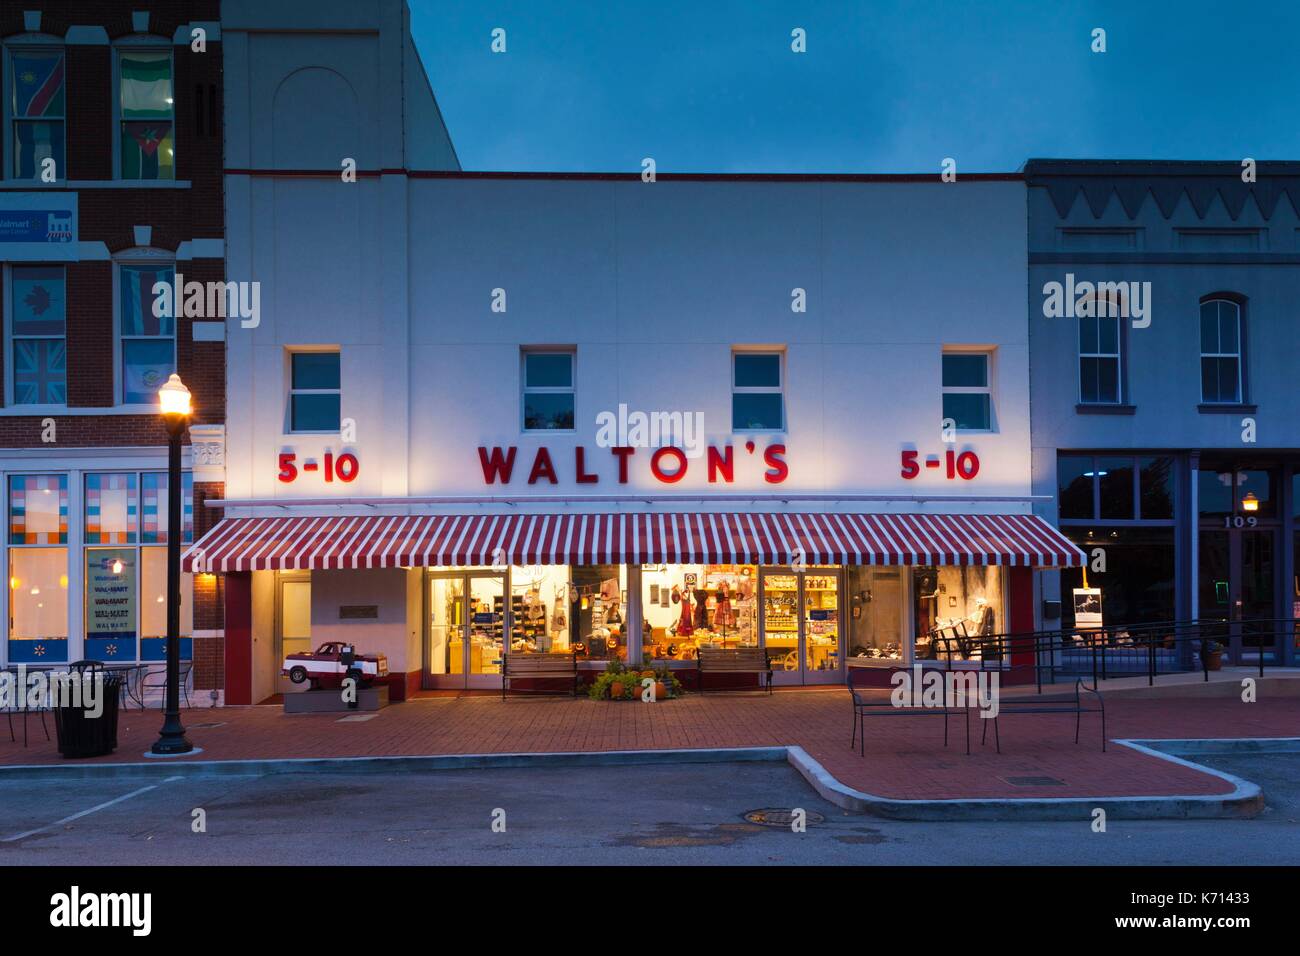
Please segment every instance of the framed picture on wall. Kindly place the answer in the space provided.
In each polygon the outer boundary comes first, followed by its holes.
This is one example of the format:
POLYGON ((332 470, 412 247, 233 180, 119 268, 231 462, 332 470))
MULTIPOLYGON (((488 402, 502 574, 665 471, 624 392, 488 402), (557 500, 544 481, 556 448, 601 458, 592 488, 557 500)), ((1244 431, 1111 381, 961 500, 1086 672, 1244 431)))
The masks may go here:
POLYGON ((658 584, 651 584, 649 590, 649 603, 654 605, 659 603, 659 593, 660 589, 658 584))

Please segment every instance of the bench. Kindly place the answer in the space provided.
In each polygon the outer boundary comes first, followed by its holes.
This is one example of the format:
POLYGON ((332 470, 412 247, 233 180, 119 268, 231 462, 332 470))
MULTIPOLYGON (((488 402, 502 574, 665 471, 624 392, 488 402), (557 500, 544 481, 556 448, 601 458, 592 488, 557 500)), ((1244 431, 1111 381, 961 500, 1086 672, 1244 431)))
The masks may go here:
POLYGON ((759 647, 723 648, 702 648, 698 650, 696 661, 699 692, 704 693, 704 673, 752 673, 766 676, 767 691, 770 695, 772 691, 772 668, 765 650, 759 647))
POLYGON ((993 723, 998 754, 1000 751, 999 719, 1002 714, 1074 714, 1076 718, 1075 744, 1079 743, 1081 717, 1083 713, 1099 713, 1101 718, 1101 735, 1102 751, 1106 752, 1106 736, 1104 702, 1102 696, 1095 686, 1088 686, 1081 677, 1076 679, 1073 691, 1059 694, 1035 694, 1022 696, 999 694, 998 716, 986 719, 982 735, 982 743, 986 740, 988 723, 993 723), (1096 706, 1084 706, 1083 691, 1096 696, 1096 706))
MULTIPOLYGON (((879 670, 875 668, 849 667, 847 672, 846 682, 851 694, 854 724, 850 748, 858 742, 859 726, 861 730, 860 756, 865 757, 865 718, 895 716, 905 717, 942 716, 944 723, 944 747, 948 746, 948 716, 957 713, 964 713, 966 724, 966 754, 970 755, 970 706, 948 707, 945 694, 938 707, 895 706, 891 693, 887 692, 881 698, 866 697, 854 680, 854 673, 879 670)), ((888 672, 892 673, 900 670, 911 673, 903 668, 888 668, 888 672)))
POLYGON ((570 679, 572 683, 572 694, 576 699, 577 695, 579 676, 576 653, 549 652, 545 653, 508 653, 504 655, 502 667, 502 699, 505 701, 510 679, 514 678, 541 679, 570 679))

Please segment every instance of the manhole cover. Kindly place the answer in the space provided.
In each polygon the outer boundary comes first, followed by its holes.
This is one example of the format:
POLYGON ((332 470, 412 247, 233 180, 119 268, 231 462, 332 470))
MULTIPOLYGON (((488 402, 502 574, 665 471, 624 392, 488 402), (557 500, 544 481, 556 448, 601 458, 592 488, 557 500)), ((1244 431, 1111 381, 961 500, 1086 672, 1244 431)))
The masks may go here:
POLYGON ((221 721, 217 722, 210 722, 191 724, 188 726, 192 729, 210 729, 222 726, 227 722, 221 721))
MULTIPOLYGON (((795 809, 765 808, 747 812, 742 816, 748 822, 763 826, 786 829, 790 828, 795 819, 795 809)), ((820 824, 825 820, 824 816, 814 811, 801 810, 803 822, 808 825, 820 824)))
POLYGON ((1014 786, 1032 787, 1053 786, 1064 786, 1064 782, 1058 779, 1048 776, 1010 776, 1004 778, 1008 783, 1014 786))

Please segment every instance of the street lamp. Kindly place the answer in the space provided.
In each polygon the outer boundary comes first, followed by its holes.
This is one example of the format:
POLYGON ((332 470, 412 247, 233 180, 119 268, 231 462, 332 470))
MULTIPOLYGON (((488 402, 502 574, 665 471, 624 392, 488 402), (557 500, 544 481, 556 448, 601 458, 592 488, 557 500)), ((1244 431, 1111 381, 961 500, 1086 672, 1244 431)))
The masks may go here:
POLYGON ((168 466, 167 601, 166 668, 164 721, 159 737, 150 750, 156 755, 176 755, 190 752, 195 748, 186 737, 179 711, 179 659, 180 545, 183 532, 182 517, 183 481, 181 467, 181 440, 191 415, 191 395, 176 373, 172 373, 169 379, 159 390, 159 406, 165 421, 169 437, 168 466))

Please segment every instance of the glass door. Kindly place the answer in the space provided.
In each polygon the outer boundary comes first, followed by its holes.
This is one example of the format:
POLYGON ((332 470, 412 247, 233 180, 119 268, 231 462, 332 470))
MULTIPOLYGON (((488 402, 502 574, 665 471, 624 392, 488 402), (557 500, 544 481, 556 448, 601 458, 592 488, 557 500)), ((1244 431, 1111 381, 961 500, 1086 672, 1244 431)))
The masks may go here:
POLYGON ((803 574, 802 602, 803 675, 803 683, 837 683, 842 681, 840 590, 840 571, 836 568, 811 568, 803 574))
POLYGON ((471 572, 432 573, 429 578, 428 635, 426 670, 426 686, 455 688, 496 687, 500 676, 506 612, 504 604, 505 575, 471 572))
POLYGON ((1199 617, 1203 622, 1220 621, 1226 624, 1224 639, 1225 662, 1237 664, 1257 663, 1261 652, 1267 660, 1276 660, 1279 632, 1277 598, 1276 530, 1249 528, 1223 530, 1201 528, 1199 536, 1199 617))
POLYGON ((772 665, 774 684, 838 683, 843 679, 840 595, 841 569, 832 568, 812 568, 802 572, 781 568, 760 569, 761 619, 764 645, 772 665))
POLYGON ((774 684, 796 684, 802 681, 799 650, 800 644, 799 577, 790 570, 762 568, 760 572, 760 590, 762 637, 773 672, 774 684))
POLYGON ((276 653, 278 658, 275 663, 276 682, 274 690, 278 693, 292 693, 309 690, 310 682, 295 685, 286 677, 280 675, 282 663, 287 655, 295 653, 308 653, 313 651, 311 629, 311 586, 309 578, 290 578, 280 577, 278 581, 276 641, 276 653))
POLYGON ((1267 661, 1276 660, 1276 647, 1280 626, 1275 620, 1279 616, 1276 607, 1276 587, 1275 533, 1270 530, 1242 530, 1240 536, 1238 566, 1239 592, 1235 598, 1238 626, 1234 635, 1234 658, 1240 663, 1258 662, 1261 652, 1267 661))

